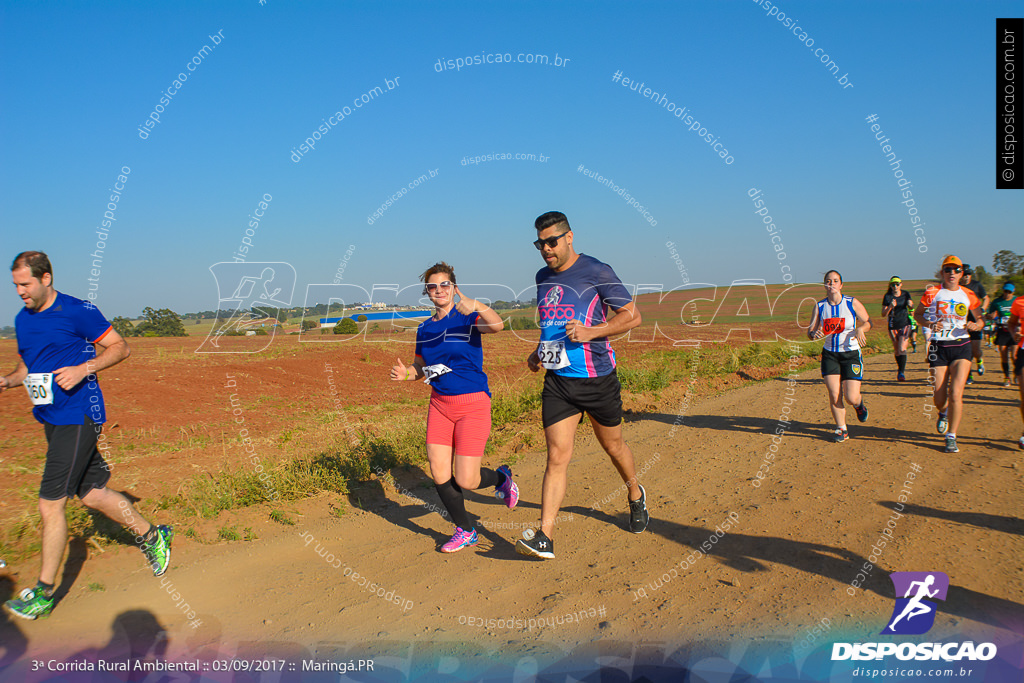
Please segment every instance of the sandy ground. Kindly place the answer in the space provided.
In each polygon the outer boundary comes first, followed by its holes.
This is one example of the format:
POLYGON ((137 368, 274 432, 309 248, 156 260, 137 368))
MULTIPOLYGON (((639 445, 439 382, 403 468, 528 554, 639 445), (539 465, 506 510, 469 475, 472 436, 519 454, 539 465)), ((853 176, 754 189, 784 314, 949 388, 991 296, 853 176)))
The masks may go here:
MULTIPOLYGON (((588 429, 580 428, 561 522, 555 531, 556 560, 530 560, 512 550, 523 526, 537 521, 545 454, 527 450, 513 469, 523 497, 513 512, 485 492, 469 493, 467 509, 481 520, 479 546, 446 556, 437 550, 451 532, 447 522, 420 502, 377 480, 353 489, 347 513, 335 516, 329 495, 299 502, 294 527, 265 522, 266 513, 239 512, 240 523, 255 519, 258 541, 212 545, 176 538, 171 570, 155 579, 134 548, 115 548, 99 554, 73 543, 63 585, 71 587, 51 617, 35 622, 0 621, 0 681, 43 680, 54 674, 31 673, 32 661, 76 654, 110 658, 165 653, 168 658, 279 657, 300 669, 238 680, 315 680, 300 672, 302 660, 369 659, 401 680, 420 670, 447 679, 473 678, 500 665, 521 678, 567 656, 598 662, 704 647, 736 661, 755 646, 788 651, 819 627, 810 640, 876 640, 893 609, 892 571, 943 571, 951 587, 928 638, 1002 642, 1019 659, 1024 627, 1024 496, 1017 390, 1005 389, 990 357, 990 373, 967 389, 966 416, 959 430, 961 453, 947 456, 927 406, 924 354, 911 355, 907 383, 896 383, 893 358, 880 354, 866 360, 868 421, 861 425, 850 408, 850 441, 834 445, 825 392, 816 370, 757 383, 699 400, 687 397, 685 381, 663 395, 658 407, 631 415, 625 429, 647 492, 651 521, 645 534, 629 534, 622 483, 588 429), (792 418, 771 462, 764 461, 787 399, 787 386, 796 388, 789 402, 792 418), (872 549, 892 519, 896 528, 879 554, 872 549), (384 589, 380 598, 352 579, 357 574, 384 589), (872 567, 857 589, 851 586, 867 562, 872 567), (901 491, 907 502, 902 514, 893 511, 901 491), (185 616, 189 608, 197 613, 194 627, 185 616)), ((440 505, 423 471, 395 472, 398 485, 430 505, 440 505)), ((13 591, 10 579, 0 578, 0 598, 13 591)))

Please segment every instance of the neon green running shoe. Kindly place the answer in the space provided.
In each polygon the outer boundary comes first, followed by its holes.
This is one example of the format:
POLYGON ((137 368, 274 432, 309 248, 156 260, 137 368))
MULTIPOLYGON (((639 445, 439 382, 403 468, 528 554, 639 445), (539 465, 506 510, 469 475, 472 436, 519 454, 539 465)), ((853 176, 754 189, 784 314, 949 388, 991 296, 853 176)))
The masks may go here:
POLYGON ((4 607, 12 614, 24 619, 31 620, 47 616, 51 613, 55 604, 55 599, 51 596, 47 596, 43 588, 37 585, 36 587, 24 589, 17 598, 10 599, 4 603, 4 607))
POLYGON ((160 576, 164 574, 168 568, 171 554, 171 544, 174 534, 172 527, 161 525, 156 528, 157 533, 155 539, 152 543, 148 542, 143 543, 141 548, 146 558, 149 562, 153 570, 154 576, 160 576))

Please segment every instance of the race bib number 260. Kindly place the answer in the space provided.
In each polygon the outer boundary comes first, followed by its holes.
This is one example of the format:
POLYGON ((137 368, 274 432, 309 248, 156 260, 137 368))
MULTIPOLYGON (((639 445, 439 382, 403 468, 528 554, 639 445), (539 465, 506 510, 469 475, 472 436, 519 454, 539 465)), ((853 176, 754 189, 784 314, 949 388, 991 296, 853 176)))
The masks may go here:
POLYGON ((33 405, 53 405, 52 383, 53 373, 30 373, 26 375, 23 383, 28 393, 33 405))

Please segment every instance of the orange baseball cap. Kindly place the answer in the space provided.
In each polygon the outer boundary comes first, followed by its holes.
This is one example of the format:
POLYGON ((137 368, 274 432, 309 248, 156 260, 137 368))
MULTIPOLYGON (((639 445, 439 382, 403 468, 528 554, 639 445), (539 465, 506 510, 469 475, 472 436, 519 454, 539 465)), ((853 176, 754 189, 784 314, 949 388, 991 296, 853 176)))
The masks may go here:
POLYGON ((958 266, 963 267, 962 261, 956 256, 950 255, 945 258, 942 264, 943 267, 950 264, 958 266))

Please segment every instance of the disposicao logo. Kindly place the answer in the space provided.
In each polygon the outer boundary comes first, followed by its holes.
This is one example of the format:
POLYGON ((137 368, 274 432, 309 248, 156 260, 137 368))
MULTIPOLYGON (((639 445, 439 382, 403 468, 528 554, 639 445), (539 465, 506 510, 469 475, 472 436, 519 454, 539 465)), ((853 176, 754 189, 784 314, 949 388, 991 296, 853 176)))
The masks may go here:
POLYGON ((884 635, 918 635, 926 633, 933 626, 937 608, 936 604, 933 600, 945 601, 949 585, 949 577, 943 572, 896 572, 889 574, 894 586, 896 598, 892 616, 887 626, 880 633, 884 635))
MULTIPOLYGON (((943 572, 895 572, 890 574, 895 590, 895 606, 886 627, 879 633, 883 635, 923 635, 933 627, 938 605, 933 600, 945 601, 949 585, 949 577, 943 572)), ((849 660, 880 660, 888 656, 895 656, 900 660, 986 661, 995 658, 998 648, 992 643, 981 643, 977 645, 971 641, 938 643, 933 642, 911 643, 834 643, 831 656, 832 661, 849 660)))

